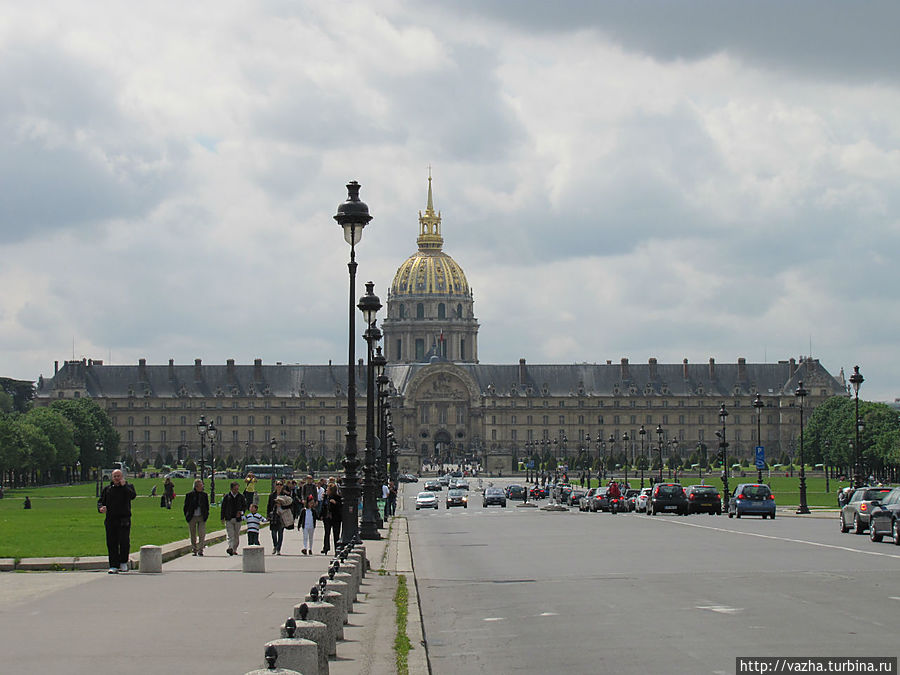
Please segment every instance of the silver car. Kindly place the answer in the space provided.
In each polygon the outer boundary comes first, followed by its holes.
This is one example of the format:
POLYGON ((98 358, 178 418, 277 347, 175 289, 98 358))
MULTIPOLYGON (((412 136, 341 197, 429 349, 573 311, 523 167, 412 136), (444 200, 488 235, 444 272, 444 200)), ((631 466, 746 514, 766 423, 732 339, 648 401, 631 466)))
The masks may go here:
POLYGON ((438 499, 434 492, 428 491, 423 491, 418 493, 415 502, 416 511, 422 508, 429 508, 438 509, 438 499))
POLYGON ((863 487, 858 489, 852 494, 848 503, 843 506, 840 512, 840 532, 845 533, 850 532, 851 526, 856 534, 863 534, 869 527, 870 519, 873 509, 878 509, 872 502, 883 500, 891 491, 891 487, 863 487))

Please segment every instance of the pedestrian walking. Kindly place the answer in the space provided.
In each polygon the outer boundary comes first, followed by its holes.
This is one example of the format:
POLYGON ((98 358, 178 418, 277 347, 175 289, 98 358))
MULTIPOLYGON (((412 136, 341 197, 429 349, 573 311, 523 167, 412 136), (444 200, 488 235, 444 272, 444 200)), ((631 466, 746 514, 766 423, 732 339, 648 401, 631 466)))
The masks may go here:
POLYGON ((314 483, 312 475, 307 475, 301 489, 302 504, 305 505, 310 495, 311 495, 318 501, 318 492, 317 485, 314 483))
POLYGON ((388 495, 389 515, 391 516, 395 515, 397 498, 397 484, 393 481, 389 481, 388 487, 389 489, 388 495))
POLYGON ((328 554, 330 547, 330 536, 333 536, 335 550, 337 551, 341 532, 342 518, 342 498, 338 491, 336 483, 329 483, 328 490, 324 502, 324 507, 322 513, 322 519, 324 527, 324 531, 323 554, 328 554))
POLYGON ((385 481, 382 485, 383 514, 383 518, 386 522, 390 515, 389 494, 390 494, 389 482, 385 481))
POLYGON ((258 512, 258 504, 251 502, 248 508, 249 512, 244 514, 243 519, 247 524, 248 545, 259 545, 259 532, 261 524, 269 521, 263 515, 258 512))
POLYGON ((167 509, 171 509, 172 504, 175 498, 174 484, 171 479, 167 477, 164 482, 164 493, 163 497, 165 501, 165 505, 167 509))
POLYGON ((230 491, 222 498, 220 513, 220 519, 224 524, 227 532, 228 546, 227 551, 228 555, 236 555, 238 551, 241 519, 246 508, 244 497, 239 491, 239 486, 238 482, 234 481, 230 483, 230 491))
POLYGON ((272 537, 273 547, 273 555, 280 555, 283 542, 284 531, 287 524, 285 521, 284 512, 287 508, 287 517, 293 526, 293 519, 289 507, 292 501, 290 497, 284 493, 284 484, 282 480, 277 480, 275 484, 274 489, 270 494, 267 503, 266 516, 270 523, 270 532, 272 537))
POLYGON ((209 515, 209 498, 204 489, 204 485, 202 479, 195 479, 194 484, 194 489, 186 495, 183 510, 189 529, 192 551, 193 556, 204 556, 206 523, 209 515))
POLYGON ((306 504, 301 510, 299 516, 299 526, 302 531, 303 543, 302 554, 307 555, 312 555, 313 538, 315 523, 317 519, 317 507, 313 497, 310 495, 307 499, 306 504))
MULTIPOLYGON (((130 549, 131 501, 136 498, 136 491, 133 485, 126 482, 121 470, 117 469, 111 473, 111 484, 104 487, 98 500, 98 512, 105 515, 105 526, 108 552, 109 574, 115 574, 128 571, 128 558, 130 549)), ((26 497, 26 508, 30 507, 30 501, 26 497)))

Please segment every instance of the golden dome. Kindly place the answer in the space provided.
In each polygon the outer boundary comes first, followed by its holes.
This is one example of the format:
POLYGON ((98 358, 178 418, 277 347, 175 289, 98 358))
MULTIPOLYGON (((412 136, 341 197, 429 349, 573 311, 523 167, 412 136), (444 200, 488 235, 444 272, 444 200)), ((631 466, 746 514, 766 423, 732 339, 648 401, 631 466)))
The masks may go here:
POLYGON ((471 292, 463 270, 451 257, 442 251, 441 220, 440 212, 435 212, 433 206, 431 176, 429 176, 428 197, 425 213, 419 212, 420 231, 417 240, 419 250, 402 264, 397 271, 391 286, 391 295, 422 295, 469 296, 471 292))

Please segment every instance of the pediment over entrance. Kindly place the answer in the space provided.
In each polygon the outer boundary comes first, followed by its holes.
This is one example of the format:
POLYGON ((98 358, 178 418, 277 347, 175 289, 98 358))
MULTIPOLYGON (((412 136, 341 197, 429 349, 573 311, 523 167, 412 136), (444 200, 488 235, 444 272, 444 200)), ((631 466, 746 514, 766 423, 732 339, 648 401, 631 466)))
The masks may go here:
POLYGON ((409 402, 418 401, 450 401, 467 402, 471 405, 478 405, 480 394, 475 382, 465 371, 451 364, 445 363, 431 365, 420 370, 413 378, 407 388, 406 397, 409 402))

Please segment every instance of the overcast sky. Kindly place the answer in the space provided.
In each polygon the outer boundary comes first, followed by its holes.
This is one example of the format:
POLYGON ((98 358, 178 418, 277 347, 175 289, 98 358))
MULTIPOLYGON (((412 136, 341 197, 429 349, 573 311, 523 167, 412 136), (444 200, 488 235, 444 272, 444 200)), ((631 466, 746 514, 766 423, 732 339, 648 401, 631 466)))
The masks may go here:
POLYGON ((474 292, 482 363, 537 363, 682 361, 769 362, 811 354, 835 375, 861 365, 866 399, 891 400, 900 395, 900 278, 895 258, 900 250, 900 6, 895 2, 642 2, 460 0, 450 3, 405 2, 20 2, 1 0, 0 19, 0 375, 29 379, 52 375, 54 360, 88 357, 114 363, 225 362, 344 363, 347 355, 347 245, 332 218, 350 180, 357 179, 374 218, 358 250, 359 284, 371 278, 383 300, 396 269, 416 249, 417 212, 425 206, 428 165, 433 166, 435 207, 442 211, 445 250, 464 268, 474 292))

